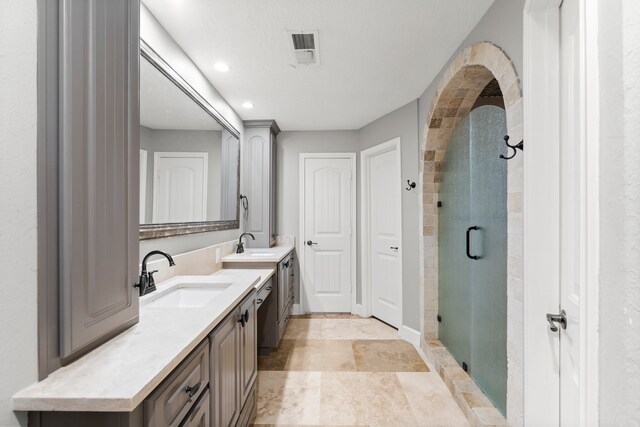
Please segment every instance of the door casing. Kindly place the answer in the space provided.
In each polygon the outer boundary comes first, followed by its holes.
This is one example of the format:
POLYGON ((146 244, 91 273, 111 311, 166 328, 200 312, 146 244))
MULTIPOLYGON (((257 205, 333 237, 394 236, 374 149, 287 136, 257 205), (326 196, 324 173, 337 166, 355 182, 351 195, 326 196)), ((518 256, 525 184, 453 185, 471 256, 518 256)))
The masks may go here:
MULTIPOLYGON (((361 234, 360 238, 361 246, 361 271, 362 307, 359 314, 364 317, 370 317, 372 314, 372 299, 371 265, 369 256, 368 256, 372 243, 370 237, 370 212, 368 208, 370 203, 367 189, 370 185, 370 178, 369 159, 374 155, 383 153, 392 149, 396 150, 398 166, 397 184, 401 186, 401 138, 398 137, 391 140, 375 146, 361 152, 360 173, 361 178, 360 182, 361 222, 361 234)), ((398 242, 400 249, 399 254, 401 270, 401 297, 399 303, 399 307, 401 323, 398 327, 399 330, 403 325, 403 287, 402 254, 403 249, 402 240, 402 232, 400 232, 398 242)), ((400 203, 398 207, 398 217, 402 219, 402 207, 400 203)))
POLYGON ((353 196, 351 200, 351 252, 350 256, 351 298, 351 313, 356 314, 356 304, 356 236, 357 232, 356 227, 356 182, 354 178, 356 171, 356 153, 348 153, 300 153, 299 162, 299 220, 300 224, 299 235, 299 239, 295 242, 296 250, 298 254, 301 277, 299 286, 300 296, 300 305, 299 314, 307 313, 307 308, 305 302, 305 285, 304 281, 305 261, 304 239, 305 229, 305 159, 349 159, 351 163, 351 193, 353 196))

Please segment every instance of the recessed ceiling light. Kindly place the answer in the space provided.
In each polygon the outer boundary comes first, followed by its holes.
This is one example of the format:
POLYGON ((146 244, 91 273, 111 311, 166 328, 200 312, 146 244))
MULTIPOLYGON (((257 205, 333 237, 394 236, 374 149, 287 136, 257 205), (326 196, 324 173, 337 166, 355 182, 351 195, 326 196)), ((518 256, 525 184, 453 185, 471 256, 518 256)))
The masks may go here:
POLYGON ((254 108, 254 104, 252 102, 246 101, 248 102, 244 102, 242 105, 245 109, 249 109, 254 108))
POLYGON ((214 64, 214 68, 218 71, 222 72, 226 72, 229 71, 229 66, 226 64, 221 62, 214 64))

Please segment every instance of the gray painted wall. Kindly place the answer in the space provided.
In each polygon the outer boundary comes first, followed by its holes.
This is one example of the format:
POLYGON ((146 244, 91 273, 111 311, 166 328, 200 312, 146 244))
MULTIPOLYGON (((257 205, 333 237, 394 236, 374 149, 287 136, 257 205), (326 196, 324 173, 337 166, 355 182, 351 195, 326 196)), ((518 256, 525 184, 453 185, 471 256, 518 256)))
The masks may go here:
POLYGON ((2 276, 0 283, 2 297, 0 304, 0 341, 3 350, 0 365, 0 426, 26 426, 26 413, 13 414, 11 396, 21 389, 38 380, 37 337, 37 219, 37 101, 36 83, 37 43, 37 9, 35 0, 0 2, 0 54, 3 64, 0 69, 0 127, 2 134, 0 141, 0 171, 2 178, 0 194, 0 269, 2 276))
MULTIPOLYGON (((357 231, 360 236, 360 160, 359 155, 361 151, 397 137, 401 137, 402 151, 402 167, 403 179, 418 180, 418 128, 417 101, 412 102, 356 131, 303 131, 283 132, 278 136, 277 149, 278 162, 277 179, 277 230, 280 235, 293 235, 299 242, 299 153, 317 153, 350 152, 357 153, 357 168, 355 172, 357 193, 356 198, 357 231)), ((420 329, 419 245, 418 196, 416 191, 402 193, 403 221, 403 263, 404 277, 403 306, 403 324, 417 330, 420 329)), ((357 244, 356 274, 357 302, 361 304, 360 249, 360 242, 358 237, 357 244)), ((295 291, 296 302, 299 302, 299 291, 295 291)))
POLYGON ((424 140, 424 127, 433 97, 444 72, 449 64, 464 48, 475 43, 486 41, 492 42, 504 50, 514 63, 518 75, 522 77, 523 61, 523 11, 525 0, 496 0, 485 15, 451 57, 449 61, 419 98, 419 140, 421 144, 424 140))
MULTIPOLYGON (((300 183, 299 164, 299 153, 359 152, 359 143, 357 131, 295 131, 289 132, 283 131, 277 137, 276 149, 277 153, 276 201, 276 230, 279 235, 295 235, 296 243, 300 242, 299 229, 299 187, 300 183)), ((294 290, 295 302, 299 304, 299 289, 294 290)))
POLYGON ((152 129, 141 125, 140 130, 140 148, 147 151, 146 211, 145 212, 146 224, 151 224, 153 214, 154 152, 208 152, 207 199, 207 220, 220 220, 220 214, 221 202, 220 198, 221 190, 221 167, 222 131, 152 129))
MULTIPOLYGON (((418 182, 419 171, 418 108, 417 100, 406 105, 378 119, 359 130, 358 135, 361 151, 397 137, 401 137, 401 154, 402 184, 409 180, 418 182)), ((419 236, 422 231, 419 222, 419 200, 418 187, 411 191, 402 190, 402 254, 403 276, 403 325, 419 331, 421 326, 420 295, 420 265, 419 236)), ((357 227, 360 233, 360 220, 357 227)), ((359 280, 359 289, 361 284, 359 280)))
MULTIPOLYGON (((240 141, 242 154, 244 128, 242 120, 222 96, 154 17, 145 6, 141 4, 141 38, 146 42, 192 86, 222 115, 241 133, 240 141)), ((172 254, 176 254, 201 248, 216 244, 230 241, 238 238, 243 225, 241 216, 241 225, 240 229, 173 237, 169 238, 141 241, 140 246, 140 258, 153 249, 157 249, 166 251, 172 254)), ((240 185, 242 189, 242 177, 240 185)))
POLYGON ((640 131, 640 8, 638 0, 607 0, 599 2, 600 98, 600 278, 600 353, 599 358, 600 424, 604 426, 637 426, 640 419, 640 260, 640 148, 638 142, 640 131))

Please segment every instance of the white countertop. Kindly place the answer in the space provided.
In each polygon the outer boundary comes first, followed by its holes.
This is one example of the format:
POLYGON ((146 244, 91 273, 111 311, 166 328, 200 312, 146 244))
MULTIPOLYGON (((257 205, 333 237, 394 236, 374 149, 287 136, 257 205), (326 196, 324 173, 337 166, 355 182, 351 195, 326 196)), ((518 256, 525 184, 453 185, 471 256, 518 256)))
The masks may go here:
POLYGON ((224 269, 210 276, 178 276, 157 285, 158 291, 141 298, 140 319, 138 323, 71 364, 55 371, 45 379, 22 390, 13 397, 14 411, 65 411, 128 412, 133 410, 189 355, 244 297, 254 289, 259 289, 274 273, 274 269, 224 269), (225 291, 203 307, 193 308, 158 307, 147 301, 183 280, 198 283, 206 277, 209 283, 232 283, 225 291))
POLYGON ((276 263, 280 261, 294 249, 294 245, 282 245, 269 248, 252 248, 246 249, 244 253, 228 255, 222 258, 222 262, 239 262, 256 263, 261 262, 276 263))

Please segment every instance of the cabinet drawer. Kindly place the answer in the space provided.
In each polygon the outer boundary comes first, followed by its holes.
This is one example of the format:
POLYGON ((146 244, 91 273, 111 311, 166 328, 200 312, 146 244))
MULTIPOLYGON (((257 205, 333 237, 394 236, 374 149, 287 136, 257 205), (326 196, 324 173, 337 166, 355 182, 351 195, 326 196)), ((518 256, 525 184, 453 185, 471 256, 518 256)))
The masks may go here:
POLYGON ((209 397, 209 389, 207 389, 198 400, 180 426, 181 427, 209 427, 211 424, 211 400, 209 397))
POLYGON ((202 395, 209 382, 209 340, 205 341, 185 359, 170 375, 144 402, 145 425, 151 427, 178 426, 200 395, 202 395))
POLYGON ((270 278, 268 282, 261 288, 256 297, 256 306, 259 308, 273 290, 273 278, 274 277, 270 278))

